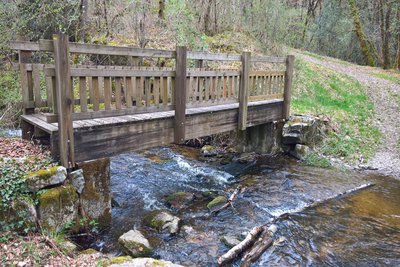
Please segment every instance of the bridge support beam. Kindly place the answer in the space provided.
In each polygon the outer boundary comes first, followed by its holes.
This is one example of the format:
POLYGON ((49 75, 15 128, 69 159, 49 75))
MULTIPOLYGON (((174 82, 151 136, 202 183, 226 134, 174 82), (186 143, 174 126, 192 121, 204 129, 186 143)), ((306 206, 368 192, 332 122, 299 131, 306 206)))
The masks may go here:
POLYGON ((247 126, 248 103, 248 93, 249 81, 250 63, 251 53, 249 52, 243 52, 241 62, 242 60, 242 69, 240 82, 239 93, 239 107, 238 128, 240 130, 245 130, 247 126))
POLYGON ((284 121, 277 121, 263 124, 251 127, 249 127, 244 131, 238 130, 236 136, 237 140, 237 144, 236 149, 240 152, 252 152, 273 154, 278 153, 282 146, 282 132, 284 121))

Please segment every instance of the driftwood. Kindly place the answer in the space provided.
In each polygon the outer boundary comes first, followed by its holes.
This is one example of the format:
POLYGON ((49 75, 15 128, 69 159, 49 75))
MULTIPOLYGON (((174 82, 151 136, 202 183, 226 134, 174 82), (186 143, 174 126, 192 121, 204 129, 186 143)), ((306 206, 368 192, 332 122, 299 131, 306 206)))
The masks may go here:
POLYGON ((219 257, 217 261, 220 266, 228 263, 233 260, 237 257, 244 251, 253 244, 260 234, 264 229, 264 227, 262 226, 258 226, 254 228, 247 234, 246 238, 237 245, 232 248, 226 253, 220 257, 219 257))
POLYGON ((240 186, 236 188, 225 204, 219 208, 215 210, 211 211, 210 215, 215 215, 222 211, 223 210, 229 207, 229 206, 233 206, 233 203, 238 196, 239 194, 243 194, 246 189, 246 187, 241 188, 240 186))
POLYGON ((254 262, 258 260, 263 253, 272 245, 274 240, 273 241, 272 235, 269 230, 264 230, 261 234, 257 241, 254 244, 250 250, 246 252, 242 259, 241 267, 250 267, 254 262))
POLYGON ((267 226, 273 224, 279 220, 286 218, 291 215, 322 204, 334 199, 340 198, 361 190, 374 186, 374 183, 368 183, 360 186, 343 192, 328 198, 322 200, 318 200, 309 205, 302 208, 294 211, 281 214, 273 219, 272 221, 260 226, 254 227, 246 237, 246 238, 237 245, 232 248, 226 253, 220 257, 219 257, 217 261, 220 266, 228 263, 232 261, 251 246, 252 246, 252 249, 244 255, 241 267, 246 267, 257 261, 260 256, 272 245, 273 241, 272 237, 267 228, 267 226))

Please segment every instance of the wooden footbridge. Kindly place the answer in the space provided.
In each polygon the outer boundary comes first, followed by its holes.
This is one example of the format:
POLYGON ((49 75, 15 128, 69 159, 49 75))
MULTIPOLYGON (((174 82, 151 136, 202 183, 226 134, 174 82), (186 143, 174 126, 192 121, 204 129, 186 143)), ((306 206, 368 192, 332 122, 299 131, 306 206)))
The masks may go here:
POLYGON ((19 52, 19 62, 15 65, 20 71, 20 80, 23 103, 22 128, 24 138, 43 138, 49 141, 53 157, 60 159, 62 166, 74 167, 76 162, 110 156, 133 150, 139 150, 171 143, 182 143, 186 140, 253 126, 287 118, 289 114, 291 84, 294 56, 279 57, 252 56, 248 51, 240 54, 217 54, 187 51, 186 47, 177 47, 175 51, 158 50, 76 43, 70 43, 66 35, 58 34, 51 40, 42 40, 36 43, 30 42, 12 42, 11 47, 19 52), (78 61, 87 63, 83 65, 73 64, 78 61))

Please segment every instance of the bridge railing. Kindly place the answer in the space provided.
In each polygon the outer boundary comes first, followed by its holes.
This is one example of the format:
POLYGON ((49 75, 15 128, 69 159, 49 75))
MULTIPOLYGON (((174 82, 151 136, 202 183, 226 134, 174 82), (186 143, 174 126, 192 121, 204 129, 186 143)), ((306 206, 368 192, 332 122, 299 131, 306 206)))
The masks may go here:
POLYGON ((58 122, 60 159, 64 166, 74 166, 73 127, 73 120, 102 118, 123 115, 138 114, 175 110, 175 126, 174 139, 177 144, 185 141, 185 121, 187 108, 202 107, 232 103, 239 103, 238 129, 244 130, 247 126, 247 112, 248 102, 276 99, 283 99, 282 119, 289 116, 290 90, 293 68, 293 56, 279 57, 252 56, 248 51, 240 54, 221 54, 187 51, 186 47, 177 47, 176 51, 145 49, 68 42, 68 36, 60 34, 54 36, 53 40, 41 40, 37 43, 20 41, 12 42, 11 47, 19 52, 19 64, 15 66, 20 69, 20 80, 24 114, 38 113, 49 123, 58 122), (87 63, 83 65, 77 65, 73 62, 81 61, 83 57, 87 63), (222 66, 220 62, 230 63, 228 67, 222 66), (214 68, 206 67, 211 62, 214 68), (109 64, 103 64, 108 60, 109 64))

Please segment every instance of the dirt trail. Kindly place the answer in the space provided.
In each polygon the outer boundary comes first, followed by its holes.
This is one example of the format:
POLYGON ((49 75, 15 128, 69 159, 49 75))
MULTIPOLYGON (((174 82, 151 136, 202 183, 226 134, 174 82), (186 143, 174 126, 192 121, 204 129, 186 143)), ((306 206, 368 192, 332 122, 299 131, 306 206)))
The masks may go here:
POLYGON ((365 88, 370 98, 375 105, 376 119, 375 124, 380 130, 382 134, 382 141, 377 152, 373 158, 369 160, 368 164, 371 168, 376 169, 383 174, 393 176, 400 179, 400 85, 390 81, 371 75, 373 68, 341 63, 333 60, 321 60, 302 54, 295 55, 307 61, 318 64, 333 70, 350 76, 358 80, 365 88))

